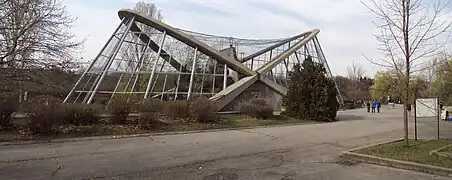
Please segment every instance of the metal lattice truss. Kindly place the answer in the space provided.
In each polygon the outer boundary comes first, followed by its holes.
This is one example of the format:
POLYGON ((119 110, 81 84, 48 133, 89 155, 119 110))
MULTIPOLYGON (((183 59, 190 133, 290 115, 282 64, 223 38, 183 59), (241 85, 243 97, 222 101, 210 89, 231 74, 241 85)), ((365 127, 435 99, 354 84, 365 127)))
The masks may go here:
MULTIPOLYGON (((263 89, 271 89, 272 94, 279 99, 287 93, 288 75, 294 64, 301 63, 308 57, 324 64, 327 70, 327 76, 332 76, 319 42, 316 36, 320 31, 316 29, 289 38, 271 39, 245 39, 217 36, 193 32, 174 28, 159 21, 149 18, 142 14, 131 10, 121 10, 117 13, 122 21, 100 52, 81 76, 63 102, 80 103, 102 103, 108 105, 115 98, 125 98, 129 101, 133 101, 150 98, 169 100, 187 99, 194 96, 205 96, 211 99, 219 109, 223 109, 229 104, 246 99, 243 94, 249 91, 254 96, 263 89), (253 90, 249 90, 252 86, 256 86, 253 90)), ((337 100, 342 103, 342 97, 338 95, 337 100)))

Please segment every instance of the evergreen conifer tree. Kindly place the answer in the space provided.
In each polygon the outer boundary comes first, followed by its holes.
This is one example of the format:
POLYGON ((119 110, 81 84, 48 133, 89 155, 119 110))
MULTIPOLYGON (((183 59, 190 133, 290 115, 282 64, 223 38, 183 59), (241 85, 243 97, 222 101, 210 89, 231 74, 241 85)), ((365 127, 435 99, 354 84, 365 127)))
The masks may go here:
POLYGON ((321 121, 328 121, 326 122, 334 121, 337 113, 338 103, 336 97, 337 93, 333 79, 326 77, 326 69, 321 63, 315 62, 309 57, 301 64, 296 64, 289 75, 290 81, 287 94, 283 99, 283 105, 286 109, 284 113, 289 116, 302 119, 321 121))

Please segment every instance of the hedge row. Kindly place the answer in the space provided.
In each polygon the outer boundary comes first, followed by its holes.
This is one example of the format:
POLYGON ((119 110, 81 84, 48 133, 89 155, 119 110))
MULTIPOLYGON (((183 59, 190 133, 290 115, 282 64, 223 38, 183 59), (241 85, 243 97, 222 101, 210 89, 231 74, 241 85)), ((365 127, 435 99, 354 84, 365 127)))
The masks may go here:
MULTIPOLYGON (((40 134, 57 133, 72 126, 82 126, 106 123, 110 124, 121 125, 132 123, 141 129, 149 129, 163 123, 162 119, 182 120, 191 122, 204 123, 213 123, 219 120, 216 109, 212 102, 205 98, 197 98, 191 100, 165 101, 151 100, 147 100, 137 103, 128 103, 124 101, 116 100, 112 102, 107 111, 111 115, 107 121, 101 120, 100 115, 103 112, 97 106, 82 104, 62 104, 40 105, 34 107, 27 117, 27 121, 22 128, 32 134, 40 134), (140 114, 139 118, 133 121, 128 121, 129 113, 138 111, 140 114)), ((13 113, 18 109, 8 104, 7 100, 0 103, 0 130, 9 130, 14 128, 12 121, 13 113)))
POLYGON ((273 116, 273 108, 267 104, 267 103, 264 99, 256 98, 257 99, 252 99, 248 102, 241 104, 240 109, 241 114, 246 115, 253 118, 260 119, 267 119, 272 116, 273 116))
MULTIPOLYGON (((210 100, 203 98, 196 98, 191 100, 164 101, 154 100, 146 100, 136 103, 129 103, 117 99, 112 102, 106 112, 112 115, 106 120, 101 118, 100 114, 105 113, 105 110, 96 105, 76 104, 54 104, 46 105, 42 104, 33 107, 27 116, 27 120, 22 129, 32 134, 41 134, 58 133, 63 131, 69 127, 84 126, 100 124, 112 124, 117 125, 134 124, 137 128, 145 130, 152 129, 168 122, 164 120, 180 120, 185 122, 198 123, 214 123, 220 120, 214 105, 210 100), (139 112, 139 117, 133 121, 128 120, 129 114, 133 112, 139 112)), ((242 114, 259 119, 267 119, 273 115, 273 109, 262 99, 252 99, 251 101, 241 104, 240 110, 242 114)), ((0 130, 11 130, 17 127, 13 125, 12 117, 17 108, 6 100, 0 103, 0 130)))

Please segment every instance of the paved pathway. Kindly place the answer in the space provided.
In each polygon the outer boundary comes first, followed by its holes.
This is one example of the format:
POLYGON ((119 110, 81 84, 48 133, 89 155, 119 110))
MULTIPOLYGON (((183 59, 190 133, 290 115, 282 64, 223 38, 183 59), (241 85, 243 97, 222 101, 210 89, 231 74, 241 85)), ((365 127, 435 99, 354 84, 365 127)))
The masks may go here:
POLYGON ((364 164, 349 166, 338 163, 337 156, 344 150, 401 137, 403 125, 400 111, 394 110, 376 114, 365 113, 363 109, 340 112, 340 122, 319 124, 294 126, 191 134, 147 137, 110 140, 84 141, 64 143, 17 146, 6 146, 0 147, 0 179, 32 180, 37 179, 165 179, 216 179, 220 176, 230 180, 237 179, 249 180, 254 179, 262 180, 269 179, 285 180, 294 179, 313 180, 317 179, 321 180, 330 179, 338 180, 407 179, 446 179, 448 178, 435 176, 414 172, 364 164))

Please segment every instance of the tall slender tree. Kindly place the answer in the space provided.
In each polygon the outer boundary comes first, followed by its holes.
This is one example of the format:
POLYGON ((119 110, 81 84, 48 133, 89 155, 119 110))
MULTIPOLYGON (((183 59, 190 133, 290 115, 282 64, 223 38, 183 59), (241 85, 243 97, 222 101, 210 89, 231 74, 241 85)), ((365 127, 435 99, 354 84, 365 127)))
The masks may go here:
POLYGON ((374 61, 369 58, 370 62, 389 69, 393 71, 396 78, 401 80, 402 88, 402 95, 404 103, 404 141, 407 146, 409 144, 408 137, 408 117, 407 110, 409 105, 410 89, 410 78, 412 73, 421 69, 419 67, 422 62, 423 58, 433 55, 442 48, 444 44, 448 42, 448 38, 451 21, 447 11, 450 1, 439 0, 433 1, 411 0, 362 0, 363 4, 377 17, 374 23, 381 33, 375 35, 376 40, 379 42, 379 49, 384 57, 381 63, 374 61))

